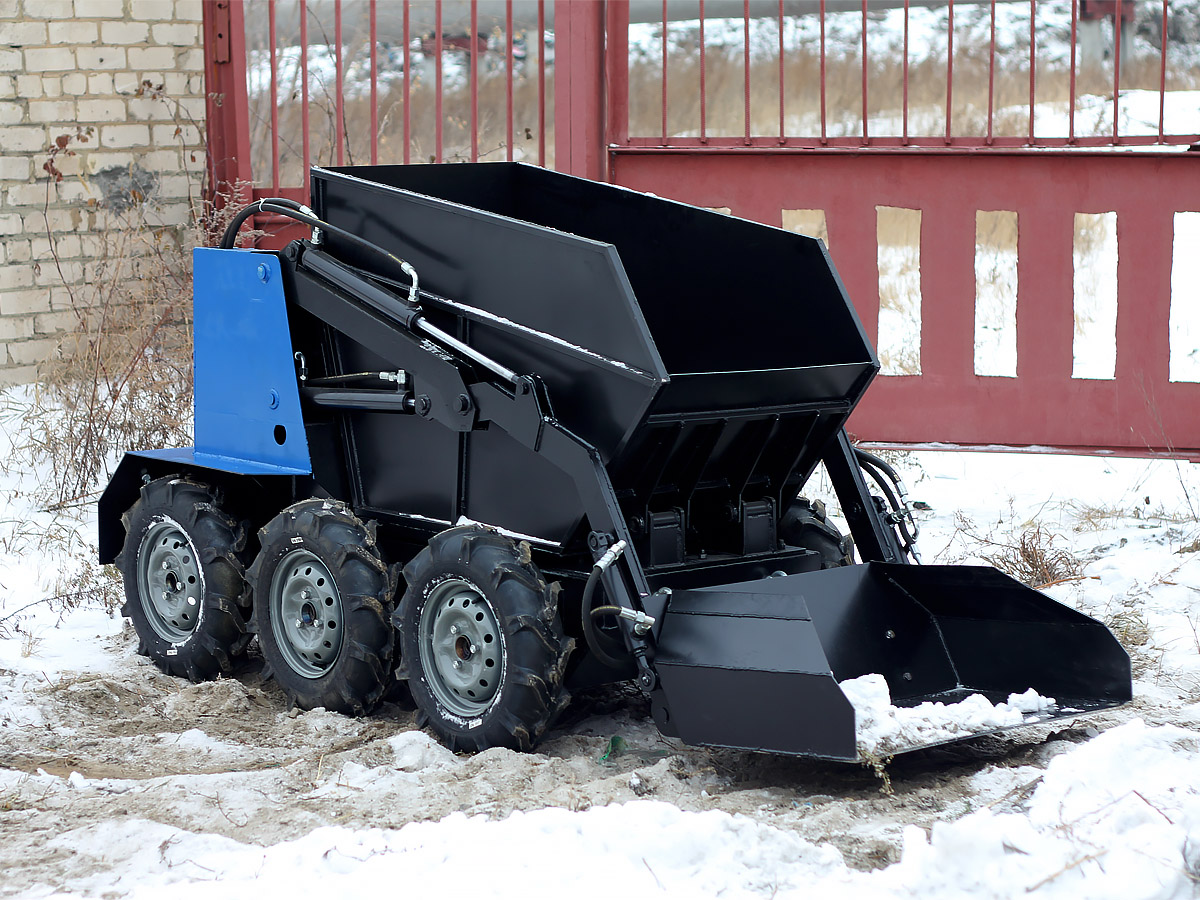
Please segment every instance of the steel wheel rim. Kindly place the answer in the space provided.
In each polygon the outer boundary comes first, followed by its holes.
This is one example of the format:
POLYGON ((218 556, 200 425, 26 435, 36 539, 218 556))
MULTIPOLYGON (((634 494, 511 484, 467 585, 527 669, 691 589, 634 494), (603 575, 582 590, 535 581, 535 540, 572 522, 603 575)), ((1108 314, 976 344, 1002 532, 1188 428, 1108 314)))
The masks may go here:
POLYGON ((277 567, 270 586, 269 605, 272 632, 279 650, 289 668, 303 677, 313 679, 321 677, 336 663, 342 649, 344 628, 342 602, 334 580, 325 564, 314 554, 306 550, 296 550, 285 555, 277 567))
POLYGON ((489 707, 497 694, 503 679, 505 665, 503 636, 495 612, 487 598, 473 585, 463 579, 451 578, 439 584, 429 595, 422 609, 419 626, 419 652, 421 665, 429 688, 438 702, 451 713, 466 718, 480 715, 489 707))
POLYGON ((138 552, 138 589, 141 606, 152 629, 159 637, 172 644, 184 643, 194 632, 200 619, 204 585, 203 572, 193 543, 181 526, 168 516, 155 517, 143 536, 138 552))

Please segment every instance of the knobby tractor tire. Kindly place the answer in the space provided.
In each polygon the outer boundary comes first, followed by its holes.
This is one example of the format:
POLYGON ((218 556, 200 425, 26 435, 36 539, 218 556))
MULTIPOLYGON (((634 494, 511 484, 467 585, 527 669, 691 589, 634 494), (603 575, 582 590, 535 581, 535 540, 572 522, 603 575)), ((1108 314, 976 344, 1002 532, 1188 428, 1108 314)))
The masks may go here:
POLYGON ((229 673, 251 638, 246 623, 248 611, 243 553, 246 545, 246 527, 221 509, 219 495, 211 486, 173 475, 144 484, 137 502, 121 517, 126 530, 125 545, 115 561, 123 575, 126 600, 121 613, 131 619, 139 638, 138 653, 149 657, 164 672, 198 682, 229 673))
POLYGON ((317 499, 302 501, 284 510, 259 531, 261 549, 247 573, 253 596, 254 624, 269 676, 279 684, 293 705, 306 709, 321 707, 350 715, 364 715, 377 706, 391 682, 395 640, 390 620, 395 583, 376 546, 373 526, 364 525, 342 502, 317 499))
POLYGON ((557 606, 558 584, 548 585, 530 560, 529 546, 478 526, 464 526, 441 532, 403 570, 408 586, 395 616, 402 643, 400 677, 406 680, 419 712, 419 724, 428 724, 446 746, 455 751, 480 751, 497 745, 524 751, 532 749, 570 698, 563 686, 565 666, 575 641, 564 636, 557 606))

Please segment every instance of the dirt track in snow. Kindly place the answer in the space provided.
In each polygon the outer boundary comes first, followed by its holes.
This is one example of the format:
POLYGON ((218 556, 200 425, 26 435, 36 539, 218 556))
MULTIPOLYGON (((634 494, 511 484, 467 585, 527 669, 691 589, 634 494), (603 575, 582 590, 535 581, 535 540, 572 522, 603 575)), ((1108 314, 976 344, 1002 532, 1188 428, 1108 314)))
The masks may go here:
POLYGON ((955 818, 987 805, 1002 809, 1020 804, 1049 757, 1085 736, 1085 727, 1125 720, 1132 709, 1054 730, 1034 727, 899 757, 887 767, 894 793, 883 794, 877 774, 865 767, 687 747, 660 737, 637 694, 614 689, 578 697, 534 754, 496 749, 473 756, 454 756, 416 727, 414 713, 391 703, 370 718, 354 719, 326 712, 289 710, 281 692, 263 678, 253 657, 236 677, 197 685, 166 676, 133 652, 135 640, 127 624, 124 634, 107 639, 118 662, 112 672, 49 680, 0 672, 0 690, 17 712, 0 715, 0 895, 18 894, 37 884, 54 884, 104 865, 73 850, 69 833, 129 816, 266 845, 301 836, 320 826, 393 827, 457 812, 502 817, 514 810, 555 806, 578 809, 648 796, 691 810, 717 809, 746 815, 814 841, 833 843, 853 868, 879 868, 899 858, 901 828, 955 818), (624 751, 600 761, 614 734, 625 740, 624 751))

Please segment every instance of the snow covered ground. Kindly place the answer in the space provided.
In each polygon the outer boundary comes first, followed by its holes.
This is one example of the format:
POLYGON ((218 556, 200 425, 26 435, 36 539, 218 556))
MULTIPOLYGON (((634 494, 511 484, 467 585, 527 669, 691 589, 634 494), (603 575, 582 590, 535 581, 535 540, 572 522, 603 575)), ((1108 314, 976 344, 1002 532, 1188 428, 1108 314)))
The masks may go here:
MULTIPOLYGON (((1200 874, 1200 574, 1197 550, 1200 473, 1183 463, 1035 455, 920 452, 903 461, 914 497, 929 504, 922 542, 928 560, 968 562, 996 556, 1039 523, 1050 545, 1080 561, 1081 573, 1047 589, 1054 597, 1110 622, 1132 651, 1136 679, 1134 704, 1097 716, 1027 727, 895 758, 887 767, 891 795, 870 768, 684 747, 659 737, 637 696, 613 692, 581 697, 535 754, 494 750, 472 757, 455 757, 418 729, 406 708, 388 705, 372 719, 356 720, 320 711, 296 713, 253 663, 235 678, 196 686, 166 677, 138 656, 131 629, 95 599, 69 610, 61 600, 28 605, 79 578, 93 515, 85 506, 74 518, 37 512, 37 478, 19 448, 2 448, 8 471, 0 481, 0 629, 0 895, 201 896, 218 880, 227 897, 402 887, 418 894, 552 897, 569 888, 581 896, 800 897, 1192 897, 1200 874)), ((10 391, 4 398, 9 431, 27 393, 10 391)))

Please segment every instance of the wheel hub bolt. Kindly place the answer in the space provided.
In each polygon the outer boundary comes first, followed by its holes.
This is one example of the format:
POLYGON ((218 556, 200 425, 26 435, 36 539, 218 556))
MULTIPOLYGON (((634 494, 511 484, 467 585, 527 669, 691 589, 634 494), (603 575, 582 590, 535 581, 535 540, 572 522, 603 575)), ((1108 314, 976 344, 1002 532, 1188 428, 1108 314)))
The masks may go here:
POLYGON ((457 659, 453 663, 453 667, 456 669, 462 669, 462 661, 457 659))
POLYGON ((189 596, 187 599, 188 604, 195 607, 197 603, 196 598, 189 596))
POLYGON ((302 600, 307 600, 311 599, 311 590, 305 589, 301 591, 300 596, 302 600))
POLYGON ((170 566, 168 560, 164 559, 161 564, 162 570, 169 570, 170 566))
POLYGON ((457 634, 459 629, 458 629, 457 625, 451 625, 449 629, 450 634, 457 634))

